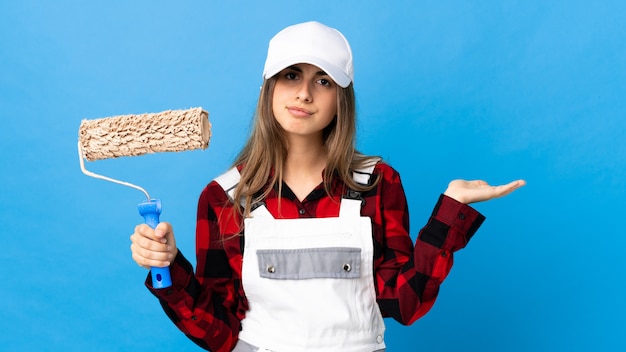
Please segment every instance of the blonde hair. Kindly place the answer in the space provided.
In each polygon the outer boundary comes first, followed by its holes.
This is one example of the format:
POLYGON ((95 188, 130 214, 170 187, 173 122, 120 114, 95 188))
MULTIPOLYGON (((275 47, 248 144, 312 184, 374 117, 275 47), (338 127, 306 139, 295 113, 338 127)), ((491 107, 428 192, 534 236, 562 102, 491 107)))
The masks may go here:
MULTIPOLYGON (((274 117, 272 107, 273 93, 277 76, 264 80, 261 90, 256 110, 253 128, 249 139, 235 160, 234 165, 243 165, 240 182, 235 188, 234 199, 242 201, 243 209, 236 208, 244 218, 249 216, 251 205, 262 201, 276 185, 282 191, 282 183, 283 167, 288 153, 286 137, 283 130, 274 117)), ((331 192, 331 180, 334 175, 338 176, 350 189, 361 192, 372 189, 376 185, 377 181, 369 185, 362 185, 353 180, 351 170, 361 168, 373 159, 362 154, 355 149, 356 122, 356 104, 352 82, 348 87, 344 88, 337 86, 337 115, 323 132, 324 142, 323 147, 327 157, 327 163, 323 176, 324 188, 329 196, 334 196, 331 192)))

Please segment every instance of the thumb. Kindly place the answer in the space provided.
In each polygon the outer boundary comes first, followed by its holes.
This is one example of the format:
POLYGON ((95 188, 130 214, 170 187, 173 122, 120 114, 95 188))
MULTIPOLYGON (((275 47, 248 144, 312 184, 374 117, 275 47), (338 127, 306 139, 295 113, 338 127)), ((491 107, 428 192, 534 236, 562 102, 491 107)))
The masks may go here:
POLYGON ((155 228, 155 236, 159 241, 163 243, 167 243, 167 236, 171 231, 171 226, 166 222, 160 222, 155 228))

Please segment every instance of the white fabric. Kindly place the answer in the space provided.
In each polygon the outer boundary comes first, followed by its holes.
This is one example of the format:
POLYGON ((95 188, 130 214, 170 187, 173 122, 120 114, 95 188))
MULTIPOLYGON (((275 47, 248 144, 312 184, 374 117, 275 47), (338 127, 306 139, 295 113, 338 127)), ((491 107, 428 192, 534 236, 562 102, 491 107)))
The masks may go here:
POLYGON ((374 169, 376 165, 381 159, 376 157, 369 159, 365 166, 361 169, 353 170, 353 180, 358 183, 362 184, 367 185, 369 181, 374 169))
POLYGON ((351 49, 347 40, 339 31, 317 22, 311 21, 290 26, 277 33, 270 41, 264 69, 263 78, 268 79, 287 67, 300 63, 306 63, 314 65, 322 69, 339 85, 345 89, 353 80, 353 62, 351 49))
POLYGON ((234 196, 235 188, 239 182, 240 178, 240 174, 236 167, 233 167, 226 172, 214 179, 222 188, 227 194, 232 201, 234 201, 234 196))
POLYGON ((349 209, 336 218, 276 219, 256 214, 245 220, 245 244, 242 274, 244 287, 250 308, 242 322, 242 330, 239 337, 248 343, 272 351, 325 351, 364 352, 384 349, 384 323, 376 300, 373 279, 373 248, 370 218, 360 216, 360 200, 343 199, 341 207, 349 209), (352 279, 320 278, 296 280, 262 278, 258 263, 257 250, 276 249, 287 250, 313 248, 360 248, 360 276, 352 279))

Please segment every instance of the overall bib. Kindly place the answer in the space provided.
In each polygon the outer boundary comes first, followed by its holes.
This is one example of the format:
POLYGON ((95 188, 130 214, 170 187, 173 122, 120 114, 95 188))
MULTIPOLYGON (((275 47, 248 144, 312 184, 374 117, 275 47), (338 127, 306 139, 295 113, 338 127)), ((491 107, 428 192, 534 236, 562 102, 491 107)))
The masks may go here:
MULTIPOLYGON (((234 351, 261 351, 284 352, 315 351, 368 352, 385 350, 384 337, 385 326, 376 299, 373 274, 373 244, 371 218, 360 216, 361 199, 343 199, 338 218, 274 219, 265 206, 261 205, 252 212, 250 218, 245 219, 245 241, 242 272, 243 287, 249 304, 239 337, 240 341, 234 351)), ((238 181, 238 171, 234 169, 216 179, 226 191, 238 181)), ((370 174, 355 171, 355 177, 366 177, 364 184, 370 174)))

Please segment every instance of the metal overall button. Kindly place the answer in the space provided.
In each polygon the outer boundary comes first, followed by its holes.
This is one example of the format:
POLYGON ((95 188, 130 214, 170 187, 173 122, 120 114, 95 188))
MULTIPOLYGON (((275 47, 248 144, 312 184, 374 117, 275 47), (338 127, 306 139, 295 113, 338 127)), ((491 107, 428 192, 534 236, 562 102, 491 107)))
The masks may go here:
POLYGON ((361 200, 361 204, 362 208, 364 206, 366 202, 364 198, 362 197, 361 192, 359 192, 352 190, 348 190, 344 198, 356 200, 361 200))
POLYGON ((361 193, 356 191, 350 190, 348 190, 347 194, 348 198, 353 199, 361 199, 361 193))
POLYGON ((350 272, 352 269, 351 265, 348 263, 347 263, 343 265, 343 270, 347 272, 350 272))
POLYGON ((271 265, 268 265, 267 268, 267 272, 270 273, 275 273, 275 266, 271 265))

